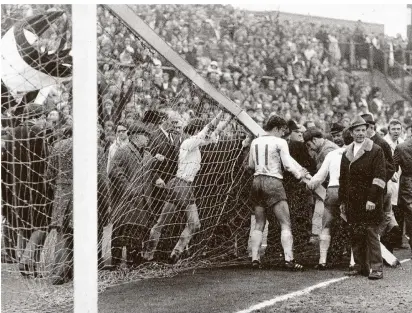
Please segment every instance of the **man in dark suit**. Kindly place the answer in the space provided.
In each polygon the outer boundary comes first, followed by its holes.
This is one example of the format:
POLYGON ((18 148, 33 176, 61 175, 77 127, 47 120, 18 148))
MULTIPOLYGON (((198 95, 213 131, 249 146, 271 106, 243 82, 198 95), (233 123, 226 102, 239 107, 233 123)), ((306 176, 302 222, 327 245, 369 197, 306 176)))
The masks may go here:
POLYGON ((148 217, 147 213, 149 189, 148 188, 151 182, 149 173, 152 163, 156 161, 146 149, 149 135, 147 130, 135 122, 129 129, 129 142, 117 150, 112 161, 112 166, 108 176, 112 182, 116 184, 117 190, 121 195, 118 201, 112 209, 113 232, 112 237, 112 265, 116 266, 120 264, 122 259, 122 247, 126 246, 128 256, 127 258, 130 263, 136 258, 142 245, 143 237, 148 226, 148 217))
POLYGON ((399 226, 397 222, 393 213, 391 201, 391 193, 387 190, 386 184, 390 181, 393 176, 395 172, 395 168, 392 155, 392 151, 389 145, 380 135, 376 133, 375 128, 375 122, 373 116, 370 114, 364 114, 360 117, 362 117, 368 125, 367 132, 367 137, 368 137, 383 150, 385 158, 385 167, 386 171, 384 195, 384 202, 383 206, 385 214, 385 218, 379 228, 379 233, 381 236, 385 234, 390 232, 393 228, 399 226))
POLYGON ((177 118, 169 118, 164 114, 157 111, 147 111, 145 117, 150 114, 150 117, 144 118, 143 120, 157 125, 153 130, 151 136, 151 141, 148 149, 152 156, 158 157, 156 161, 152 164, 151 174, 154 184, 151 195, 151 201, 154 201, 157 208, 156 201, 164 198, 164 188, 169 181, 176 173, 179 147, 182 140, 182 126, 177 118))
POLYGON ((23 276, 36 275, 36 265, 40 260, 40 253, 46 237, 47 228, 50 223, 53 195, 49 184, 45 179, 49 153, 44 130, 46 120, 43 106, 31 103, 24 108, 25 121, 14 129, 14 135, 13 139, 5 142, 5 152, 2 156, 2 201, 2 213, 13 228, 18 230, 22 237, 22 246, 24 253, 20 257, 19 269, 23 276))
POLYGON ((404 143, 398 145, 395 150, 394 157, 394 162, 397 170, 401 167, 402 173, 400 179, 399 196, 398 205, 400 209, 404 211, 404 218, 406 226, 406 234, 409 238, 409 244, 412 251, 412 138, 408 138, 404 143))
MULTIPOLYGON (((296 242, 299 244, 308 242, 311 234, 311 222, 313 207, 313 198, 311 192, 307 189, 305 184, 300 183, 290 172, 284 172, 284 186, 290 208, 290 212, 292 224, 292 232, 297 235, 295 236, 296 242)), ((298 126, 294 121, 290 120, 287 125, 289 130, 289 135, 287 139, 290 154, 302 167, 306 168, 311 175, 316 174, 316 162, 310 155, 303 141, 303 133, 306 129, 302 126, 298 126)))
POLYGON ((382 206, 386 179, 385 160, 383 150, 366 136, 368 125, 361 117, 357 117, 352 122, 349 128, 354 139, 354 142, 348 146, 342 157, 339 182, 339 199, 342 205, 342 210, 346 213, 348 223, 351 229, 351 240, 355 264, 354 268, 347 273, 347 275, 357 275, 361 274, 369 277, 369 279, 379 279, 383 278, 383 267, 378 228, 383 219, 383 210, 382 206))

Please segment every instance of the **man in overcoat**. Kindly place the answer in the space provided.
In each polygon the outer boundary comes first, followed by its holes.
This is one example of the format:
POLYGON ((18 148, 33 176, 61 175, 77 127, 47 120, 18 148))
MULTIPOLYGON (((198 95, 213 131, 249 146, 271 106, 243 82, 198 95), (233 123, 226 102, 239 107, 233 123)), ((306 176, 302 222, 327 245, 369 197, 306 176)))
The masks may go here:
POLYGON ((381 148, 366 137, 367 123, 360 117, 356 117, 352 122, 349 128, 354 139, 354 142, 348 146, 342 157, 339 182, 339 199, 347 216, 347 220, 350 226, 351 234, 351 240, 355 264, 354 268, 347 273, 349 275, 356 275, 361 274, 370 278, 368 279, 379 279, 383 278, 383 266, 379 239, 378 228, 383 219, 383 199, 386 179, 385 160, 384 154, 381 148))
POLYGON ((117 150, 112 161, 112 168, 109 174, 110 179, 117 184, 118 190, 121 194, 120 200, 112 209, 112 221, 113 225, 112 242, 112 265, 116 266, 120 264, 122 259, 122 247, 125 246, 128 254, 127 261, 133 262, 134 258, 140 251, 145 230, 148 226, 147 205, 148 196, 147 186, 151 183, 149 178, 150 168, 154 159, 146 149, 149 135, 146 130, 140 125, 136 123, 129 128, 129 143, 117 150))
POLYGON ((23 238, 20 248, 24 251, 20 257, 19 268, 22 275, 37 274, 36 267, 40 259, 40 252, 46 237, 46 231, 50 221, 53 196, 48 184, 44 178, 49 154, 44 131, 45 121, 45 114, 43 106, 31 103, 24 108, 24 116, 26 120, 12 131, 11 140, 5 142, 5 152, 2 158, 3 171, 2 175, 3 193, 2 213, 13 228, 17 229, 23 238))

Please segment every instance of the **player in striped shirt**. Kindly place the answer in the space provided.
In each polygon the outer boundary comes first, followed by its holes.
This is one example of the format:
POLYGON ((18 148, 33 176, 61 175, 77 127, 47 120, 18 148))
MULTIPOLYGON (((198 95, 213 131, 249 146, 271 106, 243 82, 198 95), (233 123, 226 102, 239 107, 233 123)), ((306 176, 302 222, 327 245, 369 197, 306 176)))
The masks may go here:
POLYGON ((287 141, 281 138, 286 130, 287 124, 285 120, 278 116, 271 116, 263 129, 268 133, 252 141, 250 149, 249 162, 249 168, 254 170, 254 179, 251 194, 252 198, 256 204, 255 211, 256 224, 251 236, 252 264, 255 267, 260 267, 260 261, 259 250, 262 243, 263 231, 265 226, 267 213, 274 214, 281 227, 281 241, 284 251, 285 263, 285 267, 292 270, 302 270, 303 266, 295 262, 293 255, 293 238, 291 230, 291 226, 289 209, 283 183, 283 168, 290 172, 299 180, 305 177, 309 173, 301 167, 290 156, 287 141))

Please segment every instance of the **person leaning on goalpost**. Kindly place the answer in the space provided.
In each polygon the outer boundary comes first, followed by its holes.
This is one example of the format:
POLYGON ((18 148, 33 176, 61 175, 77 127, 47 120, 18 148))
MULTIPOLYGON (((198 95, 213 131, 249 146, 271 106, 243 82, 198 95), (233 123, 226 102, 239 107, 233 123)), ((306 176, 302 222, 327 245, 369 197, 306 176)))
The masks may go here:
POLYGON ((288 123, 281 117, 275 115, 269 118, 264 128, 267 134, 254 139, 250 145, 249 164, 249 168, 254 171, 254 179, 251 194, 251 198, 256 202, 255 211, 256 224, 251 236, 252 266, 259 268, 261 267, 259 252, 260 247, 262 243, 263 232, 265 225, 267 212, 274 214, 281 227, 281 243, 284 250, 285 268, 292 270, 303 270, 303 266, 295 262, 293 255, 293 238, 291 230, 290 214, 285 191, 283 184, 283 172, 282 167, 293 174, 299 180, 309 174, 304 168, 300 169, 296 167, 290 155, 286 140, 282 139, 288 123))
POLYGON ((177 262, 185 248, 189 243, 194 233, 199 230, 201 226, 199 221, 198 210, 195 202, 192 184, 197 174, 201 167, 201 152, 199 147, 213 143, 217 143, 219 134, 228 124, 233 118, 229 115, 223 119, 223 112, 220 112, 212 121, 205 126, 205 121, 199 118, 195 118, 185 127, 184 132, 191 137, 183 141, 179 149, 178 166, 176 176, 169 181, 166 186, 168 193, 164 206, 157 222, 150 231, 150 236, 142 256, 144 262, 153 260, 155 251, 160 238, 163 226, 169 224, 174 214, 178 208, 184 208, 186 213, 187 224, 180 237, 169 258, 169 263, 173 264, 177 262))

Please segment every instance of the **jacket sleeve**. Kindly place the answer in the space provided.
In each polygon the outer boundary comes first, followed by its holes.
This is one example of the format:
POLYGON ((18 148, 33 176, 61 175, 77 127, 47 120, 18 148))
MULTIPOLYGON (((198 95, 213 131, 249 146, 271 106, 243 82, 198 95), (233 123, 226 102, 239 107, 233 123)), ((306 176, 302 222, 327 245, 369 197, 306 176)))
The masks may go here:
POLYGON ((347 178, 348 172, 348 170, 345 159, 346 159, 345 152, 342 157, 342 159, 340 167, 339 188, 338 193, 339 197, 339 201, 344 204, 345 196, 347 193, 347 184, 348 176, 347 178))
POLYGON ((395 167, 392 155, 392 151, 389 145, 386 141, 383 140, 382 148, 384 153, 384 158, 386 166, 384 166, 381 168, 385 167, 386 169, 385 183, 386 182, 388 182, 393 176, 395 172, 395 167))
POLYGON ((380 147, 379 147, 373 156, 371 169, 372 168, 373 173, 373 177, 372 184, 369 189, 367 200, 376 204, 378 200, 383 194, 386 184, 386 177, 387 177, 385 169, 385 158, 384 153, 380 147))

